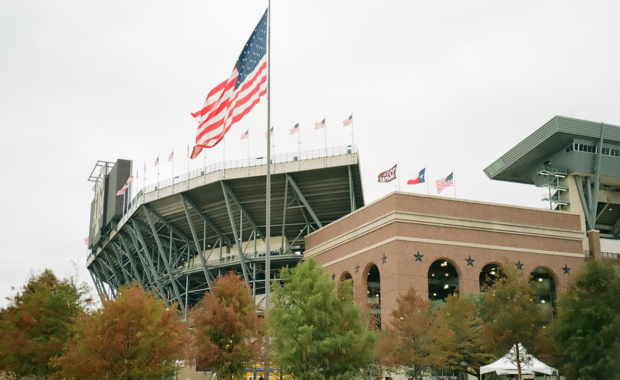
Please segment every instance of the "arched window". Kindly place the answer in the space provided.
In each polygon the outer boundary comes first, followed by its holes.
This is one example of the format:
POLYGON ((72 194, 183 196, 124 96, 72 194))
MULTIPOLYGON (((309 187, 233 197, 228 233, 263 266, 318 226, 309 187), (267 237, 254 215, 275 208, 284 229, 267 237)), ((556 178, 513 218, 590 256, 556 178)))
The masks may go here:
POLYGON ((543 305, 548 308, 555 308, 556 298, 556 286, 555 281, 553 277, 550 272, 543 268, 535 268, 531 273, 531 280, 534 284, 538 298, 537 302, 543 305))
POLYGON ((447 297, 455 292, 459 285, 458 273, 455 267, 447 260, 436 260, 430 267, 428 273, 428 287, 429 299, 434 300, 445 300, 447 297))
POLYGON ((348 272, 344 272, 340 277, 339 282, 341 283, 345 281, 350 280, 351 284, 351 295, 355 294, 354 293, 353 282, 352 275, 348 272))
POLYGON ((485 286, 490 286, 498 279, 501 267, 498 264, 492 263, 484 266, 480 273, 479 277, 479 281, 480 293, 484 292, 485 286))
POLYGON ((381 292, 380 275, 377 265, 372 264, 368 271, 367 280, 367 298, 368 308, 371 318, 373 318, 378 328, 382 327, 381 326, 381 292))

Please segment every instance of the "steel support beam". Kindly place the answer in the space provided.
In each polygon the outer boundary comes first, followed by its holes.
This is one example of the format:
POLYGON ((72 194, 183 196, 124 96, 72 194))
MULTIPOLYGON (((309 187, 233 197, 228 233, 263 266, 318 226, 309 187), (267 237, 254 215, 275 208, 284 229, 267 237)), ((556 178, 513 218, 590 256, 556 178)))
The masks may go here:
MULTIPOLYGON (((211 282, 210 275, 206 261, 205 262, 203 251, 197 234, 187 205, 182 195, 181 196, 181 200, 194 240, 196 246, 198 250, 197 255, 200 259, 207 284, 209 291, 211 288, 211 282)), ((189 267, 189 261, 188 263, 188 269, 189 267)))
POLYGON ((142 288, 146 289, 142 277, 138 271, 135 261, 131 252, 129 249, 126 239, 123 235, 119 233, 119 238, 124 249, 120 249, 127 257, 137 282, 142 288))
POLYGON ((194 210, 203 220, 206 224, 210 226, 213 231, 220 237, 225 244, 231 245, 231 243, 225 235, 208 217, 187 195, 181 193, 180 195, 181 199, 194 209, 194 210))
POLYGON ((285 177, 284 197, 283 208, 282 230, 281 242, 282 241, 281 253, 284 253, 284 248, 283 246, 285 234, 286 224, 286 220, 288 204, 288 177, 285 177))
POLYGON ((136 234, 133 230, 131 226, 126 225, 127 229, 129 232, 129 236, 142 266, 143 282, 146 278, 146 280, 143 284, 147 285, 152 292, 160 294, 162 293, 158 290, 156 282, 154 278, 147 260, 141 252, 139 243, 138 238, 136 234))
POLYGON ((114 267, 114 265, 108 253, 104 248, 102 251, 104 257, 100 257, 100 262, 104 264, 112 274, 113 276, 114 281, 116 289, 119 289, 123 285, 114 267))
POLYGON ((155 268, 151 255, 145 242, 141 231, 135 219, 132 219, 133 227, 134 231, 130 229, 131 232, 135 234, 141 245, 149 267, 151 270, 152 276, 155 281, 157 285, 157 290, 161 297, 165 300, 168 305, 170 305, 169 301, 166 296, 165 291, 164 293, 165 288, 162 283, 160 277, 155 268))
POLYGON ((239 208, 257 233, 261 238, 264 242, 265 238, 262 232, 252 218, 240 201, 234 193, 230 188, 226 181, 221 181, 222 187, 226 196, 228 192, 232 199, 239 208))
POLYGON ((180 306, 182 310, 185 310, 185 305, 178 288, 177 284, 176 271, 173 271, 167 258, 156 227, 152 216, 151 215, 151 208, 145 205, 145 213, 153 235, 157 244, 158 250, 168 273, 173 289, 180 306))
POLYGON ((221 181, 223 192, 228 213, 231 225, 239 256, 241 264, 243 275, 247 285, 250 283, 249 280, 248 273, 243 252, 241 247, 241 243, 238 238, 234 217, 228 196, 225 183, 221 181))
POLYGON ((575 175, 574 177, 576 185, 584 212, 585 217, 587 226, 587 230, 594 230, 594 224, 591 218, 590 208, 585 198, 582 181, 579 176, 575 175))
POLYGON ((598 203, 598 199, 600 186, 600 172, 602 152, 603 147, 604 135, 604 125, 605 124, 601 123, 601 128, 600 139, 598 143, 596 162, 594 170, 595 172, 595 176, 594 191, 592 203, 591 217, 596 225, 598 203))
POLYGON ((129 285, 130 284, 132 283, 131 277, 126 271, 124 267, 122 257, 120 253, 118 248, 114 242, 110 242, 116 257, 117 261, 118 261, 121 272, 122 273, 125 280, 125 284, 129 285))
POLYGON ((319 228, 322 228, 323 226, 314 212, 306 199, 291 176, 287 173, 286 175, 294 191, 304 205, 307 211, 309 212, 315 223, 319 228))

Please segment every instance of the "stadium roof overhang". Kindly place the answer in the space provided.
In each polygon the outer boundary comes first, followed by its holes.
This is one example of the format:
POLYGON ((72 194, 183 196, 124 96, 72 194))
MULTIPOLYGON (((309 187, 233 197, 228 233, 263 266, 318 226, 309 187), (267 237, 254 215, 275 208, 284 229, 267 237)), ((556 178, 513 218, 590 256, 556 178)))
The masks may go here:
MULTIPOLYGON (((483 170, 490 179, 529 184, 535 184, 535 180, 532 175, 533 169, 542 164, 552 155, 562 151, 575 140, 581 140, 588 141, 595 145, 601 137, 601 131, 603 123, 594 122, 564 117, 556 116, 495 161, 483 170)), ((604 135, 605 142, 620 145, 620 127, 604 123, 604 135)))

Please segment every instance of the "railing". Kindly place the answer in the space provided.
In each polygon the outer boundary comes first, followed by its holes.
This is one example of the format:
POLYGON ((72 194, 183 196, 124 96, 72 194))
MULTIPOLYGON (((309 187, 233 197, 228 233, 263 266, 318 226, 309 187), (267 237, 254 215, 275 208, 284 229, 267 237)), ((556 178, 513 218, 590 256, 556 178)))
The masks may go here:
POLYGON ((607 258, 619 259, 620 257, 620 253, 610 252, 602 252, 602 257, 607 258))
MULTIPOLYGON (((256 157, 256 158, 232 160, 213 164, 180 175, 173 178, 169 178, 154 184, 147 186, 140 190, 136 196, 129 202, 125 212, 118 225, 123 225, 133 213, 143 202, 143 198, 145 194, 156 192, 159 189, 164 188, 212 173, 225 170, 267 165, 267 161, 265 157, 256 157)), ((358 153, 356 145, 343 146, 324 149, 319 149, 276 155, 272 157, 271 162, 273 164, 302 161, 326 157, 332 157, 358 153)))

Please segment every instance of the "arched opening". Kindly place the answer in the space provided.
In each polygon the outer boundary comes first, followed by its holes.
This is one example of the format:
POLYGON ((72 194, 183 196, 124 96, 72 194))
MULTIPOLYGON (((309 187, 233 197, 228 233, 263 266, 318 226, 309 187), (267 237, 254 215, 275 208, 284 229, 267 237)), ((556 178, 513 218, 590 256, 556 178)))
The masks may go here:
POLYGON ((447 297, 455 292, 459 285, 458 273, 455 267, 448 260, 436 260, 430 267, 428 273, 428 287, 429 299, 434 300, 445 300, 447 297))
POLYGON ((375 323, 378 328, 382 327, 381 326, 381 292, 380 275, 377 265, 372 264, 368 271, 367 282, 367 303, 370 316, 375 323))
POLYGON ((501 268, 499 264, 493 263, 484 266, 479 275, 479 281, 480 293, 483 293, 486 287, 492 286, 499 277, 501 268))
POLYGON ((537 303, 543 305, 545 309, 555 309, 556 299, 556 286, 555 281, 551 273, 547 270, 543 268, 536 268, 531 273, 531 280, 534 284, 538 298, 537 303))

